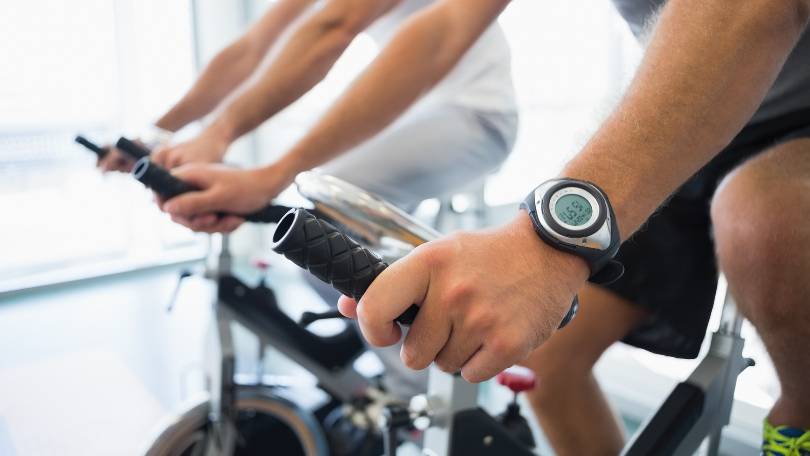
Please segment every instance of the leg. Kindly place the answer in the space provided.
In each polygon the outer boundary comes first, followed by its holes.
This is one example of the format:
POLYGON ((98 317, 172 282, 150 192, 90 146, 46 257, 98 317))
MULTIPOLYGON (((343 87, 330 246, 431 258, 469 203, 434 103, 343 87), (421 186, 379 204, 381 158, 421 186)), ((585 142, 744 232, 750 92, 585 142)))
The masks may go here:
POLYGON ((489 174, 497 169, 510 152, 516 129, 516 116, 509 114, 484 114, 452 105, 431 105, 419 107, 408 113, 380 134, 343 156, 322 167, 323 171, 374 193, 406 209, 414 208, 424 199, 444 196, 479 183, 489 174))
POLYGON ((617 455, 623 446, 623 431, 601 390, 592 372, 594 364, 608 347, 623 337, 647 315, 647 310, 631 304, 610 291, 594 286, 587 286, 580 294, 581 308, 579 314, 570 325, 556 334, 526 360, 525 365, 533 369, 538 379, 538 387, 528 395, 530 402, 544 432, 558 455, 617 455))
POLYGON ((718 260, 721 268, 725 273, 741 311, 756 327, 774 363, 781 385, 781 396, 769 415, 769 421, 774 424, 810 429, 810 395, 807 388, 810 375, 810 357, 807 353, 810 334, 810 228, 810 138, 783 143, 744 164, 725 179, 717 191, 711 209, 718 260))

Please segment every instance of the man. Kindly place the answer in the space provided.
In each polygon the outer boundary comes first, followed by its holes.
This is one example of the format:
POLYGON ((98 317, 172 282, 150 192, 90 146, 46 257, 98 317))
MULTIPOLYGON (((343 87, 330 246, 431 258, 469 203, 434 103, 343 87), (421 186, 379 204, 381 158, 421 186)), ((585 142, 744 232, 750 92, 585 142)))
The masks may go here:
MULTIPOLYGON (((322 79, 355 37, 365 30, 387 50, 394 34, 402 28, 409 42, 403 46, 401 39, 393 57, 378 60, 372 65, 397 72, 384 80, 361 78, 338 101, 335 108, 291 150, 265 168, 242 171, 219 167, 185 167, 182 177, 209 190, 184 201, 173 217, 198 231, 232 231, 243 221, 236 217, 183 217, 183 211, 201 211, 220 200, 229 201, 236 195, 245 204, 273 199, 300 172, 321 164, 325 172, 373 192, 406 209, 411 209, 424 199, 442 196, 476 184, 501 165, 511 150, 517 127, 516 105, 511 79, 509 48, 498 25, 483 20, 472 24, 468 34, 475 41, 453 60, 429 46, 436 29, 412 24, 412 20, 442 6, 432 0, 326 0, 309 10, 312 0, 283 0, 275 3, 245 35, 217 55, 209 64, 191 90, 155 124, 158 128, 174 132, 217 108, 212 120, 194 140, 156 150, 152 160, 169 168, 192 162, 220 162, 231 143, 295 101, 322 79), (287 27, 290 35, 279 49, 271 49, 287 27), (218 193, 222 185, 210 186, 216 179, 235 185, 225 187, 230 193, 218 193), (369 92, 384 89, 384 96, 367 96, 369 92), (423 68, 418 75, 412 69, 423 68)), ((387 369, 386 384, 394 395, 409 396, 424 389, 425 373, 415 374, 400 363, 397 350, 377 350, 387 369)), ((114 151, 99 165, 106 170, 127 170, 132 164, 114 151)), ((503 5, 496 4, 487 8, 500 11, 503 5)))
MULTIPOLYGON (((259 173, 244 173, 238 178, 251 185, 259 178, 268 200, 287 187, 298 173, 329 161, 324 171, 379 194, 405 208, 411 208, 426 198, 437 197, 476 183, 499 167, 512 148, 517 126, 516 107, 511 79, 509 50, 501 30, 495 25, 480 30, 480 39, 437 87, 416 103, 417 93, 401 98, 399 86, 410 82, 407 73, 384 82, 390 95, 373 99, 364 97, 367 84, 358 83, 341 101, 357 110, 376 110, 383 122, 377 126, 356 124, 352 119, 338 119, 329 137, 313 132, 288 153, 259 173)), ((358 34, 366 30, 383 47, 399 27, 414 15, 432 7, 433 0, 328 0, 314 7, 312 0, 285 0, 276 2, 247 33, 215 57, 188 93, 155 123, 158 128, 173 132, 217 109, 213 119, 192 141, 158 149, 152 160, 171 168, 190 162, 219 162, 232 143, 289 105, 317 84, 358 34), (287 27, 293 29, 279 50, 271 49, 287 27)), ((127 170, 131 165, 115 152, 99 164, 106 170, 127 170)), ((192 228, 211 232, 233 226, 234 220, 227 219, 213 227, 198 218, 192 228)), ((430 61, 432 49, 419 49, 415 56, 430 61)))
MULTIPOLYGON (((692 356, 705 328, 714 286, 713 249, 744 315, 756 326, 773 359, 783 392, 766 419, 764 454, 810 454, 810 396, 806 392, 810 365, 806 342, 810 337, 810 319, 807 313, 810 231, 805 213, 810 207, 810 131, 809 38, 802 37, 810 15, 809 0, 751 0, 730 5, 720 0, 676 0, 663 6, 638 74, 619 105, 585 147, 560 173, 566 190, 587 188, 595 204, 588 211, 555 214, 577 224, 577 214, 611 214, 616 226, 607 225, 608 241, 588 256, 549 235, 552 214, 537 214, 532 193, 524 210, 505 227, 473 233, 458 233, 417 248, 411 255, 392 265, 373 283, 359 304, 342 297, 339 306, 346 315, 356 318, 369 343, 383 347, 397 343, 403 334, 393 320, 414 302, 422 307, 404 342, 400 355, 407 366, 419 370, 433 363, 447 372, 459 371, 470 382, 484 381, 510 365, 524 360, 540 374, 539 388, 532 399, 541 422, 559 454, 617 454, 622 436, 589 370, 604 348, 634 330, 629 341, 677 356, 692 356), (661 210, 617 255, 627 270, 625 277, 609 286, 585 285, 590 275, 603 284, 614 244, 632 235, 660 205, 661 210), (576 293, 581 296, 582 310, 569 328, 555 332, 576 293), (716 182, 727 176, 715 193, 716 182)), ((437 49, 462 49, 473 40, 462 32, 468 23, 493 21, 499 11, 461 0, 449 0, 419 19, 440 29, 431 45, 437 49)), ((638 31, 651 16, 649 1, 623 0, 616 4, 638 31)), ((228 209, 246 213, 264 203, 261 198, 245 203, 234 195, 230 205, 223 199, 208 210, 228 209)), ((179 197, 164 208, 182 217, 196 216, 179 197)), ((213 182, 216 192, 227 195, 227 181, 213 182)), ((380 87, 368 96, 385 96, 380 87)), ((385 81, 384 70, 372 75, 385 81)))

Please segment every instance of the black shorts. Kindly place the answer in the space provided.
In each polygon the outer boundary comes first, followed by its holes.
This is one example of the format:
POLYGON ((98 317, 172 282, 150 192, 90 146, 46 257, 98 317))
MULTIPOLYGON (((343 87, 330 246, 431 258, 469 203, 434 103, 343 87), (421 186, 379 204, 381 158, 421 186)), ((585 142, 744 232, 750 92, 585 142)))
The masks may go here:
POLYGON ((721 179, 747 159, 779 143, 810 136, 810 108, 775 119, 747 126, 731 144, 682 186, 648 221, 645 225, 622 245, 617 257, 625 266, 626 272, 622 278, 607 287, 621 296, 652 311, 650 317, 625 337, 624 342, 655 353, 682 358, 693 358, 697 356, 706 331, 715 296, 718 274, 713 244, 709 210, 711 199, 721 179))

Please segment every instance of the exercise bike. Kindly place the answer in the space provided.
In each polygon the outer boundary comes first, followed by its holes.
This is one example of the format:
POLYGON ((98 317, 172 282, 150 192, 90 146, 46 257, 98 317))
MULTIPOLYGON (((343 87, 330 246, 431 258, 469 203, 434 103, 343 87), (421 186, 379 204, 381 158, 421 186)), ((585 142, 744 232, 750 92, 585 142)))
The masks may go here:
MULTIPOLYGON (((343 231, 372 240, 389 261, 418 244, 434 239, 439 234, 379 199, 355 188, 332 191, 329 186, 311 186, 310 198, 315 204, 315 215, 300 209, 293 209, 280 219, 274 237, 274 249, 347 295, 358 297, 385 267, 384 259, 347 237, 343 231), (357 201, 374 201, 372 205, 359 205, 357 201), (334 223, 325 220, 327 213, 334 223)), ((721 280, 720 293, 726 293, 721 327, 712 337, 710 351, 688 379, 677 386, 659 409, 629 442, 622 454, 630 455, 669 454, 685 455, 694 453, 706 438, 710 439, 709 454, 717 454, 722 428, 728 424, 737 376, 754 361, 742 357, 741 319, 731 297, 723 288, 721 280)), ((384 435, 386 454, 395 454, 401 430, 423 430, 423 455, 459 455, 532 454, 533 441, 524 420, 516 413, 513 403, 501 417, 493 417, 478 406, 478 386, 465 382, 459 375, 449 375, 431 366, 427 393, 413 397, 409 404, 391 403, 386 405, 379 423, 384 435)), ((517 392, 533 387, 531 378, 506 374, 499 379, 517 392)), ((412 308, 398 320, 405 325, 412 320, 418 309, 412 308)), ((303 178, 299 190, 306 187, 308 175, 303 178)), ((317 318, 338 316, 332 313, 317 318)))

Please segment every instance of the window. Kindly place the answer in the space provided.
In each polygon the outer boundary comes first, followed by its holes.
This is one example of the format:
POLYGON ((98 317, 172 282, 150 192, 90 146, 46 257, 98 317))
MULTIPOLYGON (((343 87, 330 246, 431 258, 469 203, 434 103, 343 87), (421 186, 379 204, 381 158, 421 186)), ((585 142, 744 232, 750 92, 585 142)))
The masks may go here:
POLYGON ((0 48, 0 98, 4 103, 0 115, 0 261, 0 291, 166 261, 168 254, 200 252, 198 238, 168 222, 151 202, 151 195, 125 175, 103 176, 95 170, 93 156, 71 142, 78 131, 100 140, 112 140, 122 132, 132 131, 149 122, 187 87, 193 76, 193 55, 190 8, 188 2, 81 0, 74 1, 44 0, 36 2, 15 2, 0 14, 0 37, 5 45, 0 48))

